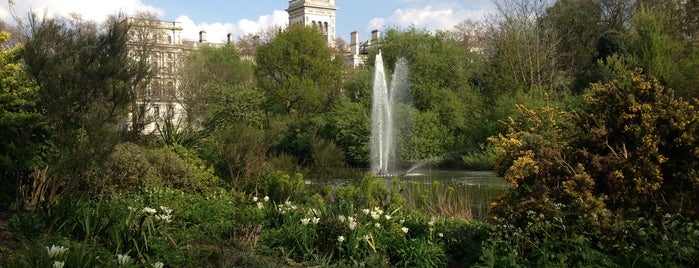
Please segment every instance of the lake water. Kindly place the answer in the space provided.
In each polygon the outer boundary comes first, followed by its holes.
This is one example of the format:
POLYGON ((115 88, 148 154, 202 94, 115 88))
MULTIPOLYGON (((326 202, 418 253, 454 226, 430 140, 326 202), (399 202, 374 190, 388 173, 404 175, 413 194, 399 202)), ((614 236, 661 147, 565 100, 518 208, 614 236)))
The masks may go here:
MULTIPOLYGON (((441 187, 449 187, 453 188, 453 195, 461 195, 453 199, 458 202, 466 202, 471 211, 471 217, 475 219, 485 219, 493 199, 500 195, 507 190, 509 186, 504 178, 497 176, 493 171, 465 171, 424 169, 422 170, 415 170, 405 175, 401 176, 401 180, 409 184, 414 183, 422 185, 430 185, 438 181, 441 187)), ((448 204, 449 200, 444 201, 448 204)), ((428 189, 428 187, 423 188, 428 189)))

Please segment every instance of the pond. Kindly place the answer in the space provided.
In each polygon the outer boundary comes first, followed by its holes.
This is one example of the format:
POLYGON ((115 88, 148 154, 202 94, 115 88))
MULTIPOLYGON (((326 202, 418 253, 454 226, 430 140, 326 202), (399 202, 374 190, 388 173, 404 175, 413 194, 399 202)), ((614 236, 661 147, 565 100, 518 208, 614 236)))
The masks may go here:
POLYGON ((447 214, 451 212, 459 216, 459 210, 468 210, 471 218, 480 220, 485 219, 493 199, 503 193, 509 186, 504 178, 498 176, 492 171, 441 170, 426 169, 412 171, 400 177, 402 181, 407 184, 406 189, 409 193, 404 193, 404 196, 424 195, 426 190, 437 196, 430 196, 428 201, 434 206, 442 206, 431 208, 436 212, 443 211, 447 214))

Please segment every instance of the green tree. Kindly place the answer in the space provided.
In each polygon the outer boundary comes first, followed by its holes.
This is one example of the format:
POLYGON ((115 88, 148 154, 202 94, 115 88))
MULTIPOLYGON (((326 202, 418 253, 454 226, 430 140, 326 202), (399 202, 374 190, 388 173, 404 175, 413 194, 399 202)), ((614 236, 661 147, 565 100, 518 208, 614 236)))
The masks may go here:
POLYGON ((400 156, 404 162, 415 162, 428 159, 441 160, 449 160, 460 159, 459 154, 469 150, 473 150, 489 136, 488 124, 484 123, 486 114, 483 96, 473 85, 476 70, 482 60, 481 55, 463 45, 460 35, 450 32, 438 32, 433 34, 428 31, 414 28, 404 30, 390 29, 382 40, 381 51, 385 66, 391 73, 397 70, 391 70, 399 58, 405 58, 409 66, 408 79, 412 100, 407 102, 417 109, 404 112, 413 115, 413 121, 399 128, 406 130, 407 137, 399 138, 400 156))
MULTIPOLYGON (((546 14, 542 20, 545 24, 550 26, 560 38, 556 46, 558 53, 558 62, 560 70, 568 73, 573 77, 578 77, 582 73, 589 69, 595 62, 597 41, 603 30, 602 25, 602 9, 600 4, 596 1, 563 0, 558 1, 546 10, 546 14)), ((573 84, 574 90, 579 92, 588 85, 577 83, 573 84)))
POLYGON ((315 29, 299 25, 295 25, 280 31, 269 43, 261 44, 257 49, 255 58, 256 62, 255 71, 259 88, 266 94, 265 109, 270 112, 280 114, 315 114, 329 109, 340 92, 340 86, 342 66, 342 57, 332 55, 331 50, 315 29))
POLYGON ((486 77, 490 80, 488 89, 494 92, 515 92, 519 90, 527 91, 533 88, 564 89, 568 82, 568 75, 559 71, 559 54, 557 46, 561 39, 551 25, 543 19, 546 14, 546 10, 551 7, 553 1, 495 1, 498 13, 489 27, 489 39, 486 53, 489 62, 488 71, 486 77))
POLYGON ((100 27, 92 22, 83 21, 79 17, 67 18, 40 18, 33 13, 29 18, 28 27, 22 41, 24 45, 21 56, 27 72, 36 82, 39 88, 37 104, 44 113, 48 126, 50 139, 60 150, 50 158, 52 177, 64 179, 61 183, 69 188, 79 185, 81 177, 91 164, 106 157, 118 139, 118 127, 125 122, 129 106, 133 101, 133 97, 138 88, 143 85, 149 71, 147 65, 135 61, 129 57, 127 44, 129 24, 123 23, 121 17, 112 17, 100 27))
POLYGON ((1 202, 8 205, 14 202, 13 198, 18 197, 20 187, 28 182, 31 173, 44 165, 44 156, 50 146, 45 136, 46 132, 45 126, 46 122, 40 108, 37 104, 38 98, 38 88, 34 80, 27 74, 20 61, 22 45, 7 49, 5 45, 10 35, 5 32, 0 32, 0 46, 2 50, 0 54, 0 101, 0 151, 0 176, 3 186, 1 202))
POLYGON ((256 89, 252 62, 242 59, 234 46, 225 46, 223 47, 204 47, 188 55, 179 71, 181 79, 180 89, 184 105, 188 113, 187 117, 191 124, 197 126, 203 126, 210 130, 233 126, 240 124, 261 127, 263 119, 261 107, 263 96, 261 92, 256 89))

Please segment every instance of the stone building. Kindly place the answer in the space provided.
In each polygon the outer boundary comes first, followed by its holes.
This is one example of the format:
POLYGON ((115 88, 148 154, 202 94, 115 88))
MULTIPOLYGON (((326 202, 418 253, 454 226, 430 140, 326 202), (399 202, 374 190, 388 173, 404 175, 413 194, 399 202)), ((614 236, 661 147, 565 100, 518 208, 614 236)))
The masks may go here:
POLYGON ((286 10, 289 16, 289 25, 293 25, 300 24, 318 29, 322 36, 331 47, 335 45, 335 16, 337 8, 335 5, 334 0, 289 0, 289 6, 286 10))
MULTIPOLYGON (((182 28, 179 22, 134 18, 127 18, 125 22, 130 24, 129 41, 129 53, 132 58, 145 58, 155 73, 148 84, 142 92, 137 92, 136 99, 136 108, 129 115, 128 128, 142 127, 144 134, 157 133, 168 119, 176 125, 184 122, 186 115, 181 93, 179 89, 180 81, 178 72, 181 61, 188 52, 203 46, 222 46, 226 44, 211 43, 207 42, 205 30, 200 32, 198 41, 191 41, 182 39, 182 28)), ((232 41, 229 33, 228 42, 232 41)))
POLYGON ((286 10, 289 16, 289 25, 301 24, 318 29, 321 34, 329 45, 343 53, 345 57, 344 61, 346 65, 354 68, 364 64, 368 50, 373 45, 377 45, 380 38, 380 32, 377 30, 372 31, 371 40, 360 42, 358 33, 356 31, 352 32, 349 47, 337 47, 335 41, 335 34, 336 24, 335 22, 337 7, 334 0, 290 0, 289 6, 286 10))

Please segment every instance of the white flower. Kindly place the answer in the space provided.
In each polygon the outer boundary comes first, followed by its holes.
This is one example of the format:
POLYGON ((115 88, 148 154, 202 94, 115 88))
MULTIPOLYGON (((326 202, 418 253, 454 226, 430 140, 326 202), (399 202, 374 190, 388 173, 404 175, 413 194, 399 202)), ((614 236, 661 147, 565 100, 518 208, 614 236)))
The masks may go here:
POLYGON ((402 227, 401 230, 403 233, 408 233, 409 229, 408 227, 402 227))
POLYGON ((382 210, 378 207, 374 207, 373 211, 380 215, 383 214, 383 210, 382 210))
POLYGON ((367 234, 366 233, 363 237, 363 239, 367 241, 370 240, 371 237, 367 234))
POLYGON ((123 266, 128 264, 131 262, 131 258, 129 255, 125 254, 117 254, 117 263, 121 266, 123 266))
POLYGON ((307 225, 310 221, 312 219, 307 218, 303 218, 302 220, 301 218, 301 222, 303 225, 307 225))
POLYGON ((339 215, 338 218, 340 222, 344 222, 346 219, 347 218, 343 215, 339 215))
POLYGON ((442 238, 444 236, 443 233, 438 233, 438 237, 442 238))
POLYGON ((258 197, 254 196, 256 197, 253 197, 252 201, 253 199, 253 202, 257 202, 258 201, 258 197))
POLYGON ((387 214, 384 216, 386 220, 390 220, 391 218, 391 216, 387 214))
POLYGON ((144 207, 142 210, 142 212, 150 214, 155 214, 157 212, 156 209, 155 209, 148 207, 144 207))
POLYGON ((64 253, 68 251, 68 248, 63 246, 59 246, 53 245, 49 248, 48 246, 46 247, 49 257, 53 258, 56 257, 63 255, 64 253))
POLYGON ((256 205, 258 209, 262 209, 264 208, 264 204, 260 202, 259 203, 258 201, 256 205))
POLYGON ((312 223, 316 225, 319 223, 320 218, 316 217, 313 217, 312 219, 312 223))
POLYGON ((380 218, 380 214, 374 211, 371 212, 371 216, 374 220, 378 220, 380 218))
POLYGON ((377 228, 381 228, 381 224, 377 222, 376 224, 375 222, 375 227, 377 228))
POLYGON ((155 262, 157 263, 153 263, 152 266, 154 268, 163 268, 164 266, 165 265, 161 262, 155 262))
POLYGON ((402 219, 398 222, 401 224, 403 224, 405 221, 406 220, 402 219))
POLYGON ((164 213, 169 215, 170 214, 174 211, 173 210, 169 208, 164 206, 160 206, 161 211, 165 212, 164 213))
POLYGON ((341 243, 345 241, 345 237, 343 236, 339 236, 337 239, 338 242, 341 243))
POLYGON ((369 209, 363 209, 362 212, 367 215, 371 212, 370 211, 369 209))
POLYGON ((350 221, 348 226, 350 230, 354 230, 356 228, 357 224, 358 223, 354 221, 350 221))
POLYGON ((267 196, 266 196, 262 199, 266 202, 269 201, 269 197, 267 196))
POLYGON ((430 221, 428 223, 429 226, 434 226, 436 218, 434 217, 432 217, 430 221))
POLYGON ((159 215, 155 215, 155 218, 159 220, 166 221, 164 222, 171 223, 172 221, 172 217, 171 215, 161 214, 157 214, 159 215))
POLYGON ((54 261, 52 267, 55 268, 63 268, 65 263, 61 261, 54 261))

